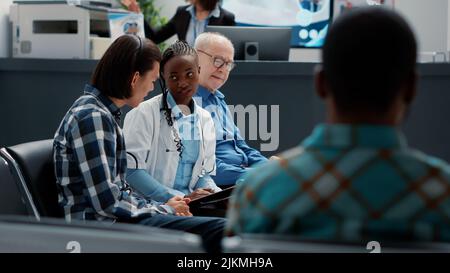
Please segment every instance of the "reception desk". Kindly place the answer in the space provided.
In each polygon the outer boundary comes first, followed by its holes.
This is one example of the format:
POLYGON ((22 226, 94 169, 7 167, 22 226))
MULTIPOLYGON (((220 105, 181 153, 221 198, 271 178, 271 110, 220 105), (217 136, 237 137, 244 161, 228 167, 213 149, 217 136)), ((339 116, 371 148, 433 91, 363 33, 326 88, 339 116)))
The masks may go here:
MULTIPOLYGON (((265 62, 238 62, 227 83, 222 89, 228 103, 236 111, 235 117, 243 134, 251 146, 262 149, 264 154, 269 156, 299 144, 302 139, 310 133, 315 124, 324 121, 325 111, 323 104, 314 92, 313 83, 314 63, 265 62)), ((9 59, 0 59, 0 111, 1 117, 0 146, 7 146, 39 139, 52 138, 64 114, 76 98, 81 95, 85 83, 89 82, 91 74, 97 62, 93 60, 9 59)), ((450 161, 450 125, 450 64, 418 64, 420 76, 418 95, 403 127, 410 144, 419 149, 450 161)), ((161 90, 155 90, 150 96, 158 94, 161 90)))

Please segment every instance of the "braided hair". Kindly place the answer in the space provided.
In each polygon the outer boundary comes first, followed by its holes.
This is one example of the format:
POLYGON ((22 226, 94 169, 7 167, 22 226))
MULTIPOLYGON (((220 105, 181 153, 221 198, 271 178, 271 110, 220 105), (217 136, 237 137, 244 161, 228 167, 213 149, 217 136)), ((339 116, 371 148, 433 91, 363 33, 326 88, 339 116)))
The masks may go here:
MULTIPOLYGON (((160 83, 163 97, 162 98, 162 107, 161 111, 163 111, 167 122, 170 127, 173 127, 172 110, 168 106, 167 97, 169 90, 167 89, 165 80, 163 77, 164 72, 164 68, 168 61, 174 57, 181 56, 194 56, 195 59, 198 60, 198 56, 196 50, 192 47, 186 42, 181 40, 177 40, 177 41, 166 49, 163 54, 162 59, 160 63, 160 83)), ((176 137, 174 141, 175 141, 177 149, 181 157, 182 155, 183 145, 180 139, 176 137)))

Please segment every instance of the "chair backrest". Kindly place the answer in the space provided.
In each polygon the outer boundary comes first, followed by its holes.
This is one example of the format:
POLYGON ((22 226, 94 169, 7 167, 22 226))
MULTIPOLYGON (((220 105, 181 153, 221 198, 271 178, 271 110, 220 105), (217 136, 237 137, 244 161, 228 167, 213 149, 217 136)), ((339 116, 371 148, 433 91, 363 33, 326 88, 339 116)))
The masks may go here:
POLYGON ((31 253, 36 252, 40 253, 44 252, 61 253, 75 252, 79 251, 83 253, 94 252, 125 253, 134 252, 179 253, 197 253, 204 252, 201 242, 201 238, 197 235, 180 231, 137 225, 116 223, 112 225, 94 221, 90 222, 79 222, 67 223, 62 219, 53 219, 42 218, 39 222, 17 217, 10 218, 0 217, 0 253, 6 252, 11 253, 24 252, 31 253))
POLYGON ((0 215, 28 215, 30 214, 25 201, 19 189, 19 185, 17 184, 9 165, 4 159, 0 157, 0 215))
POLYGON ((266 234, 246 234, 244 235, 224 238, 222 242, 224 252, 233 253, 450 253, 450 243, 426 242, 367 242, 366 244, 329 242, 305 241, 290 235, 266 234))
POLYGON ((18 173, 19 178, 23 180, 30 192, 35 205, 40 216, 51 217, 63 217, 62 211, 58 204, 58 197, 53 159, 53 139, 44 140, 25 143, 9 147, 1 150, 4 157, 9 163, 13 165, 18 173))

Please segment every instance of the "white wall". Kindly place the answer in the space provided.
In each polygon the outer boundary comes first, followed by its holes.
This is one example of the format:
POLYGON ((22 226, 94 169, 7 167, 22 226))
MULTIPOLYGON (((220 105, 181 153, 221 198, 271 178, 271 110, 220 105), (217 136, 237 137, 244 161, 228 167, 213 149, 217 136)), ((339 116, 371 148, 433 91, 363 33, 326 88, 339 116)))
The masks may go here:
POLYGON ((169 19, 174 15, 177 7, 182 5, 186 5, 187 3, 183 0, 156 0, 155 2, 156 6, 160 7, 162 8, 161 13, 161 15, 166 17, 169 19))
POLYGON ((0 3, 0 58, 5 57, 10 57, 10 45, 11 41, 9 25, 9 6, 12 4, 13 0, 1 0, 0 3))
POLYGON ((405 16, 415 31, 419 44, 420 51, 440 51, 444 52, 448 50, 449 44, 449 15, 450 9, 448 0, 396 0, 396 10, 405 16))

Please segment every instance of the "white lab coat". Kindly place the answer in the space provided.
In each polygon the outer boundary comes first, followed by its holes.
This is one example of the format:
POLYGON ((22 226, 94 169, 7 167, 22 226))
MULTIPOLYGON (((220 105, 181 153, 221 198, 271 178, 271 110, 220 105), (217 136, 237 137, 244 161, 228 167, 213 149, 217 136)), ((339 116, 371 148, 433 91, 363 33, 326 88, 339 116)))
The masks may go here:
MULTIPOLYGON (((180 156, 175 144, 173 130, 167 123, 162 107, 162 95, 158 95, 142 103, 136 108, 127 113, 125 118, 123 131, 125 139, 127 153, 132 153, 136 158, 136 160, 131 156, 127 154, 127 162, 128 168, 135 168, 137 163, 137 168, 146 170, 151 176, 164 185, 173 188, 180 156)), ((216 144, 214 124, 209 112, 200 107, 194 102, 195 112, 198 112, 198 121, 197 125, 200 129, 200 143, 199 156, 193 168, 192 177, 190 181, 189 188, 192 190, 195 186, 200 176, 206 174, 215 175, 215 148, 216 144)), ((177 123, 173 118, 175 129, 179 135, 177 123)))

